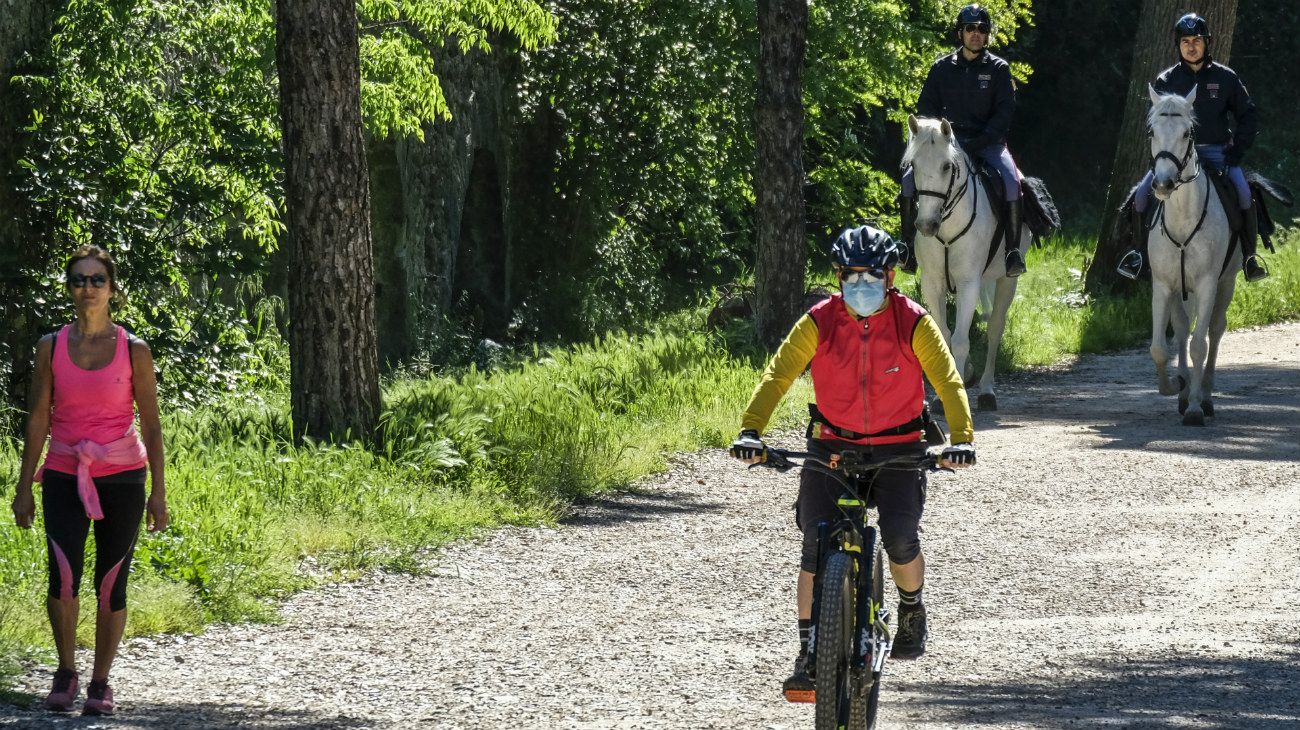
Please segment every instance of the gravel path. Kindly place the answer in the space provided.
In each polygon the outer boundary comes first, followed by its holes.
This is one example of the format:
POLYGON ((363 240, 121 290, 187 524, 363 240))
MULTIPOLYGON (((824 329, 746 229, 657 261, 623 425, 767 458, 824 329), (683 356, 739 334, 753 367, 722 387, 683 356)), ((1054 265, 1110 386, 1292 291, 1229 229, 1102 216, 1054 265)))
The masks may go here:
MULTIPOLYGON (((1120 726, 1211 728, 1300 728, 1300 483, 1300 323, 1229 335, 1224 342, 1217 419, 1204 429, 1181 427, 1173 400, 1155 395, 1153 369, 1145 352, 1084 358, 1069 366, 1005 379, 1000 413, 978 415, 979 468, 931 480, 924 538, 931 568, 926 594, 933 628, 929 655, 914 663, 889 663, 881 725, 906 728, 1120 726)), ((114 673, 123 714, 113 722, 61 719, 15 707, 0 707, 0 727, 181 727, 696 728, 810 728, 811 710, 782 702, 778 688, 794 655, 793 582, 798 550, 791 514, 795 477, 743 470, 717 453, 687 456, 634 492, 585 505, 559 529, 505 529, 436 554, 430 576, 378 575, 297 595, 284 606, 282 625, 215 627, 204 636, 131 641, 114 673)), ((19 690, 43 693, 49 669, 34 669, 19 690)))

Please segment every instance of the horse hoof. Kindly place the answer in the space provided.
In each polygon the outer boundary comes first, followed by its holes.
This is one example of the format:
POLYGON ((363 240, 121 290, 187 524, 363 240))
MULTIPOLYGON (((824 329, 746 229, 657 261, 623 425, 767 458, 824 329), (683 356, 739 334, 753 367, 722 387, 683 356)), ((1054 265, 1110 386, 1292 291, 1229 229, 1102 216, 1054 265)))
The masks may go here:
POLYGON ((1201 402, 1201 408, 1203 413, 1206 418, 1214 417, 1214 410, 1213 403, 1209 400, 1201 402))
POLYGON ((1188 409, 1189 405, 1188 399, 1184 397, 1180 397, 1178 403, 1178 410, 1180 415, 1184 415, 1188 409))
POLYGON ((1182 423, 1186 426, 1205 426, 1205 413, 1198 411, 1189 411, 1183 415, 1182 423))
POLYGON ((991 393, 985 394, 980 394, 977 398, 977 409, 981 411, 998 411, 996 395, 991 393))

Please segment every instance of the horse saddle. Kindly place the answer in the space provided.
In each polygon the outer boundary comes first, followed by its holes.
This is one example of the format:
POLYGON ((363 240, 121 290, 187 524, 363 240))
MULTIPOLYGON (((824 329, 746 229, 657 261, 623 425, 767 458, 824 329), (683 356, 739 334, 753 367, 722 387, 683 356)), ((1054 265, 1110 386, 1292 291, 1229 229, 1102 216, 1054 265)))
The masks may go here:
MULTIPOLYGON (((1061 226, 1060 215, 1052 197, 1041 179, 1033 177, 1026 177, 1021 180, 1023 207, 1023 221, 1030 228, 1035 244, 1059 230, 1061 226)), ((998 170, 981 159, 976 159, 975 164, 976 173, 982 182, 998 221, 998 229, 1003 228, 1006 211, 1005 189, 998 170)))

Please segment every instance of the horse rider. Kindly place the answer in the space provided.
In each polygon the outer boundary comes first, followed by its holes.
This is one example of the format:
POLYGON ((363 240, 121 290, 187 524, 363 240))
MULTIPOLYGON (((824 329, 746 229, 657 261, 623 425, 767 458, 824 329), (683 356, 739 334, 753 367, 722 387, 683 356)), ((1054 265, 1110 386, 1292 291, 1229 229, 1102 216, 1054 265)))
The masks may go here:
MULTIPOLYGON (((1257 253, 1258 221, 1249 186, 1240 165, 1257 132, 1256 108, 1245 86, 1232 69, 1213 60, 1209 53, 1212 37, 1207 20, 1196 14, 1190 13, 1181 17, 1174 26, 1173 36, 1180 58, 1178 63, 1162 72, 1151 86, 1159 93, 1186 95, 1196 88, 1194 139, 1200 164, 1212 170, 1225 172, 1235 187, 1238 205, 1243 212, 1244 234, 1241 238, 1245 278, 1249 281, 1257 281, 1269 275, 1257 253), (1235 132, 1229 125, 1230 116, 1235 123, 1235 132)), ((1126 252, 1118 266, 1119 274, 1137 280, 1145 263, 1147 244, 1145 214, 1151 202, 1153 171, 1148 171, 1137 188, 1131 223, 1136 245, 1126 252)))
MULTIPOLYGON (((1004 222, 1006 274, 1014 278, 1025 272, 1025 262, 1019 246, 1023 209, 1021 194, 1021 175, 1005 143, 1015 107, 1015 88, 1008 63, 985 48, 993 28, 990 13, 979 4, 970 4, 959 10, 954 27, 961 47, 934 62, 922 89, 917 106, 917 116, 947 119, 955 131, 959 145, 973 158, 978 158, 997 170, 1004 186, 1006 203, 1004 222)), ((915 274, 917 266, 914 248, 916 214, 915 208, 916 188, 911 168, 903 172, 901 202, 902 238, 909 248, 902 270, 915 274)))

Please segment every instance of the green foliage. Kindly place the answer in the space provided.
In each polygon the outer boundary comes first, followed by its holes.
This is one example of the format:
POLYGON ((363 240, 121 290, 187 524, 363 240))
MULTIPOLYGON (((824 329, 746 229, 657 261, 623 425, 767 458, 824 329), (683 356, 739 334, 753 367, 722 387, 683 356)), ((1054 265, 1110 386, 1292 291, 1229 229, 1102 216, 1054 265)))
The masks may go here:
MULTIPOLYGON (((13 82, 28 112, 14 177, 22 204, 19 250, 7 252, 6 298, 23 304, 20 312, 30 341, 71 317, 60 268, 73 248, 89 242, 115 255, 127 296, 118 313, 130 329, 150 342, 161 366, 163 398, 184 403, 285 376, 283 348, 274 337, 263 299, 265 282, 282 282, 274 253, 283 230, 280 137, 272 4, 267 0, 71 0, 59 20, 47 52, 27 62, 13 82)), ((488 48, 489 34, 511 34, 523 48, 533 48, 554 38, 554 18, 532 0, 368 0, 361 3, 363 110, 372 135, 419 135, 422 126, 446 118, 447 110, 430 53, 453 36, 463 49, 488 48)), ((3 351, 6 363, 27 354, 3 351)))
POLYGON ((556 20, 540 3, 526 0, 358 0, 361 21, 362 105, 370 132, 380 138, 393 134, 423 139, 423 125, 451 118, 432 55, 449 40, 454 40, 463 53, 473 49, 492 52, 492 37, 507 33, 524 49, 534 49, 555 40, 556 20))
MULTIPOLYGON (((753 115, 758 46, 755 4, 750 0, 649 0, 629 3, 612 0, 561 0, 553 5, 561 23, 555 44, 523 55, 518 86, 523 158, 515 197, 533 202, 522 211, 516 229, 529 231, 542 244, 519 252, 518 271, 543 271, 545 280, 518 310, 519 333, 600 331, 629 323, 629 312, 656 312, 690 300, 702 289, 732 278, 752 260, 753 115)), ((850 222, 892 216, 901 127, 932 61, 950 48, 943 37, 960 3, 832 0, 811 4, 804 98, 807 111, 805 166, 809 180, 809 242, 817 246, 827 234, 850 222)), ((991 3, 1003 39, 1009 41, 1030 16, 1028 0, 991 3)))

